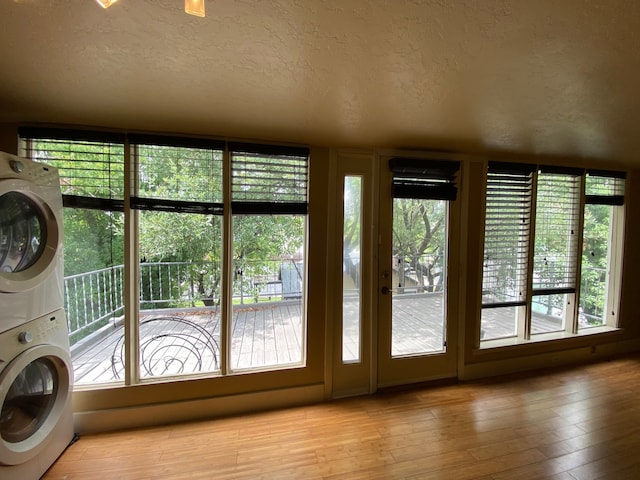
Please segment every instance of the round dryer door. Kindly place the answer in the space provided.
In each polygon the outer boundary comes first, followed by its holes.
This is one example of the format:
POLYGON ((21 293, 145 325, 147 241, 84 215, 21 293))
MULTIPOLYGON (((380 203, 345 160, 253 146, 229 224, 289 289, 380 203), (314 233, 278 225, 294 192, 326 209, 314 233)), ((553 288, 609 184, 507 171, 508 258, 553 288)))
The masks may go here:
POLYGON ((0 197, 0 214, 2 230, 2 237, 0 243, 0 270, 5 273, 20 272, 25 271, 34 264, 41 255, 46 242, 47 231, 45 222, 42 213, 38 207, 29 197, 17 192, 10 192, 0 197))
POLYGON ((37 193, 37 188, 23 181, 15 180, 0 181, 0 292, 20 292, 28 290, 41 282, 54 266, 59 240, 58 223, 52 210, 37 193))
POLYGON ((0 465, 14 465, 23 463, 36 456, 45 444, 48 437, 53 432, 65 409, 69 409, 70 393, 70 368, 64 350, 51 346, 37 346, 21 354, 9 364, 7 368, 0 373, 0 465))

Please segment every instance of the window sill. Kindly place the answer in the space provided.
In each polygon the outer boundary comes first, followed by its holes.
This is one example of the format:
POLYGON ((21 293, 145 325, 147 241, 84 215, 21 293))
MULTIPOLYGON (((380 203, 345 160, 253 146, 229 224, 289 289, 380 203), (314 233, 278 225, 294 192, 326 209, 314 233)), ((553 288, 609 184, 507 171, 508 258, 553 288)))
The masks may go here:
POLYGON ((564 332, 556 332, 532 335, 530 339, 526 340, 521 338, 513 337, 481 341, 479 347, 479 351, 484 351, 506 347, 525 345, 539 344, 551 341, 565 340, 572 339, 576 339, 594 336, 611 333, 620 332, 622 329, 606 326, 602 326, 585 329, 576 334, 564 332))

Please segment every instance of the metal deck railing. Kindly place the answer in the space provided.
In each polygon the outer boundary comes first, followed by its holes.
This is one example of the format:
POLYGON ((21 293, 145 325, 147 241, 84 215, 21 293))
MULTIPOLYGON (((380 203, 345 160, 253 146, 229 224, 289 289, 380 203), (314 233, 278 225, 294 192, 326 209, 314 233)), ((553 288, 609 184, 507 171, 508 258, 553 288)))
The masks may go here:
MULTIPOLYGON (((139 265, 140 293, 140 309, 181 308, 218 305, 220 301, 220 284, 221 272, 220 265, 215 262, 146 262, 139 265)), ((113 319, 121 317, 124 312, 124 265, 119 265, 64 277, 64 307, 66 311, 71 345, 96 331, 113 319)), ((260 261, 240 261, 234 262, 233 303, 244 304, 302 298, 304 268, 301 261, 290 259, 260 261)))

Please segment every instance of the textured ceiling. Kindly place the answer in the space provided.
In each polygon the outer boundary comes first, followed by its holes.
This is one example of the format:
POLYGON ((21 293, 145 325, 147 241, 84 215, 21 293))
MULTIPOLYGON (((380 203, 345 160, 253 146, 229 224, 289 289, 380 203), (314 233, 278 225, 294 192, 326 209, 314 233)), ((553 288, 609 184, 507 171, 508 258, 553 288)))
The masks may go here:
POLYGON ((0 5, 0 122, 45 122, 272 140, 332 146, 425 148, 465 151, 500 151, 597 158, 640 165, 640 34, 640 3, 633 0, 534 0, 206 0, 207 18, 185 15, 182 0, 121 0, 106 11, 93 0, 1 0, 0 5))

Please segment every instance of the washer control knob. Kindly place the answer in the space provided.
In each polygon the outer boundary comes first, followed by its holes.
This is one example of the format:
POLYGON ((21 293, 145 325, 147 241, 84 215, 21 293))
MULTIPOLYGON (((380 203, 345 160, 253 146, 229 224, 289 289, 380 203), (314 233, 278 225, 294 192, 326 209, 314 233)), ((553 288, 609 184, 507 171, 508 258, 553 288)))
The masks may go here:
POLYGON ((17 160, 11 160, 10 162, 10 166, 13 171, 17 173, 22 173, 24 169, 24 165, 21 161, 17 160))
POLYGON ((25 345, 30 343, 33 341, 33 337, 31 333, 27 331, 22 331, 24 332, 20 332, 18 336, 18 340, 21 344, 25 345))

